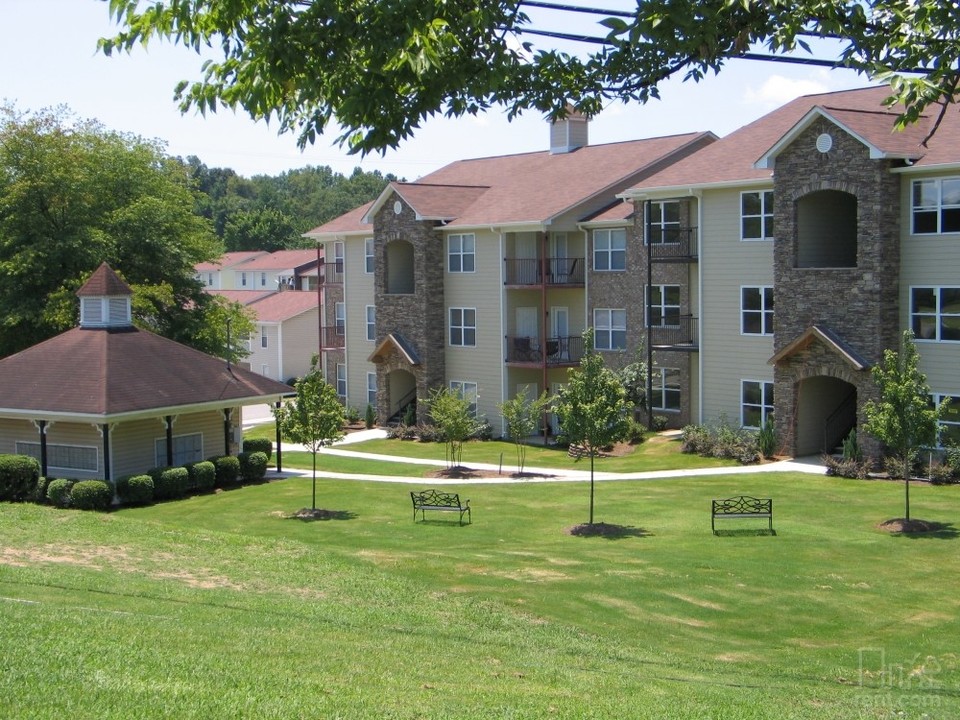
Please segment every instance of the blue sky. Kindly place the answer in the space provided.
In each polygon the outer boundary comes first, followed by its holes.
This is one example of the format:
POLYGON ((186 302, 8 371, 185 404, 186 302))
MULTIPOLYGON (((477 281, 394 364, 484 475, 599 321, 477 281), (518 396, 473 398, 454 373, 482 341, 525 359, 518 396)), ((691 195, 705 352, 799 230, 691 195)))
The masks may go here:
MULTIPOLYGON (((457 159, 546 149, 548 138, 546 122, 534 112, 508 123, 502 113, 492 112, 476 118, 431 120, 397 150, 360 159, 331 143, 336 132, 301 153, 292 134, 278 136, 275 128, 225 109, 206 117, 180 113, 172 97, 178 80, 199 78, 201 57, 182 47, 159 43, 108 59, 95 51, 97 38, 113 34, 114 27, 103 0, 0 0, 3 19, 0 30, 0 98, 25 111, 66 104, 79 118, 96 118, 111 129, 163 140, 170 155, 196 155, 210 167, 231 167, 241 175, 276 174, 306 165, 327 165, 344 174, 358 166, 412 180, 457 159)), ((698 84, 673 81, 661 86, 661 100, 644 105, 613 103, 590 123, 591 144, 702 130, 724 135, 798 95, 864 86, 867 80, 850 72, 764 62, 732 61, 717 75, 698 84)), ((632 0, 593 0, 602 7, 630 7, 632 0)), ((564 30, 555 17, 543 16, 536 26, 564 30)), ((587 26, 581 22, 580 31, 595 32, 587 26)))

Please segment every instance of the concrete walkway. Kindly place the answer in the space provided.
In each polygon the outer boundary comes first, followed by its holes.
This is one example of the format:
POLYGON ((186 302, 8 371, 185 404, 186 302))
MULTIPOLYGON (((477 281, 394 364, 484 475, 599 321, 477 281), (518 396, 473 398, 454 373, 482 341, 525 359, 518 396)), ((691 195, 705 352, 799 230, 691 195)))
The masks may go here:
MULTIPOLYGON (((735 475, 790 471, 824 475, 826 470, 819 457, 808 457, 755 465, 715 468, 652 471, 631 473, 614 473, 598 471, 594 473, 595 481, 645 480, 695 476, 735 475)), ((429 478, 429 485, 456 485, 557 482, 581 482, 590 480, 589 460, 582 460, 583 470, 525 467, 523 477, 515 477, 519 467, 511 463, 497 464, 471 463, 467 466, 473 470, 499 473, 495 477, 473 478, 429 478)), ((366 440, 386 437, 386 431, 379 428, 348 433, 343 440, 321 450, 319 454, 378 460, 376 461, 421 465, 442 468, 448 466, 445 461, 356 452, 345 448, 349 444, 366 440)), ((424 484, 426 478, 404 476, 349 474, 318 469, 316 477, 394 483, 424 484)), ((312 471, 296 469, 279 473, 272 471, 271 477, 312 476, 312 471)), ((302 445, 282 443, 282 452, 306 450, 302 445)), ((318 460, 318 465, 322 466, 322 460, 318 460)))

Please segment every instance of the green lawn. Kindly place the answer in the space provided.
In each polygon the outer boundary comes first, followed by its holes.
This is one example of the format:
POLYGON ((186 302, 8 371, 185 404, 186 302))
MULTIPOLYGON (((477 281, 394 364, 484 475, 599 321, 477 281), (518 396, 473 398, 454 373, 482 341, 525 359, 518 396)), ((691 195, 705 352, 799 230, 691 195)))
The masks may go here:
POLYGON ((947 524, 943 531, 924 537, 890 537, 875 526, 902 511, 902 484, 777 473, 673 480, 603 482, 596 486, 596 520, 622 526, 618 537, 573 537, 565 529, 587 519, 587 483, 524 483, 453 488, 472 500, 474 524, 462 527, 443 514, 414 524, 408 490, 421 485, 318 480, 318 506, 336 512, 336 519, 311 523, 285 517, 310 502, 310 479, 296 478, 106 515, 64 511, 29 505, 0 505, 0 718, 533 718, 947 718, 960 716, 960 536, 960 487, 913 486, 912 514, 947 524), (733 521, 719 538, 709 531, 709 499, 741 493, 774 497, 776 537, 755 533, 765 522, 733 521))

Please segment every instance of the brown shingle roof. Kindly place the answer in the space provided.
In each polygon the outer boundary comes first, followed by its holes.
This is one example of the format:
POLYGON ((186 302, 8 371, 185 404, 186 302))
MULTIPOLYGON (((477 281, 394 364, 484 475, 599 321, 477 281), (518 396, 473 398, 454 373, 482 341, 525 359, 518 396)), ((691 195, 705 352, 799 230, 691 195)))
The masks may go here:
MULTIPOLYGON (((292 269, 312 263, 317 263, 317 248, 309 248, 311 249, 283 250, 259 256, 243 265, 243 270, 255 270, 259 271, 292 269)), ((323 257, 322 250, 319 256, 323 257)))
POLYGON ((318 297, 316 292, 308 291, 284 291, 273 293, 265 297, 253 301, 247 307, 255 313, 258 321, 263 322, 281 322, 318 308, 318 297))
POLYGON ((309 237, 319 234, 329 234, 359 232, 365 231, 370 233, 374 232, 372 224, 365 224, 361 221, 374 202, 370 201, 305 233, 309 237))
POLYGON ((403 183, 395 182, 390 185, 417 213, 422 218, 428 219, 451 220, 460 216, 490 188, 485 186, 440 185, 423 183, 403 183))
POLYGON ((218 271, 231 268, 263 255, 267 254, 266 251, 234 251, 225 253, 216 260, 198 263, 194 267, 197 272, 201 272, 218 271))
POLYGON ((0 415, 22 415, 26 411, 39 417, 57 415, 81 415, 103 420, 162 409, 186 409, 193 406, 239 402, 290 394, 294 391, 289 386, 235 366, 229 369, 224 361, 144 330, 129 327, 122 329, 73 329, 0 361, 0 415))
POLYGON ((94 272, 76 293, 77 296, 128 296, 134 294, 128 284, 122 280, 105 261, 94 272))

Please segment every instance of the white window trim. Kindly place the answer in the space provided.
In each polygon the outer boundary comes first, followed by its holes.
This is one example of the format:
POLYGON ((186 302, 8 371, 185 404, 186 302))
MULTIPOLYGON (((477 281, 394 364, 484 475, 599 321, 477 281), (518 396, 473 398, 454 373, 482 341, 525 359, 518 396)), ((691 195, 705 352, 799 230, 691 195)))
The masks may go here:
POLYGON ((682 410, 682 402, 683 394, 682 384, 678 383, 677 389, 680 394, 680 406, 676 408, 671 408, 663 407, 663 399, 666 394, 667 386, 665 380, 667 372, 680 373, 680 369, 669 367, 665 368, 655 367, 651 381, 653 396, 662 404, 658 405, 653 405, 653 398, 651 398, 651 406, 654 411, 666 413, 680 413, 682 410))
MULTIPOLYGON (((678 245, 680 239, 679 235, 681 224, 680 220, 674 221, 668 221, 664 220, 666 215, 664 208, 668 205, 676 205, 678 209, 678 218, 679 216, 680 204, 678 200, 658 200, 650 202, 648 210, 651 214, 651 217, 647 221, 645 226, 651 229, 656 228, 660 229, 660 241, 652 244, 657 245, 678 245), (666 230, 676 228, 678 235, 678 241, 668 242, 663 239, 667 234, 666 230), (660 220, 655 222, 652 218, 652 207, 656 206, 660 208, 660 220)), ((645 231, 644 245, 650 245, 650 239, 645 231)))
POLYGON ((470 409, 472 417, 477 418, 479 409, 478 404, 479 393, 478 384, 473 381, 449 380, 449 388, 453 391, 460 392, 464 398, 470 400, 470 409))
POLYGON ((756 383, 760 385, 761 397, 761 403, 759 406, 761 413, 761 422, 765 424, 769 416, 775 414, 775 405, 769 407, 763 404, 765 385, 774 386, 773 380, 762 380, 756 379, 744 378, 740 380, 739 391, 740 421, 740 425, 744 428, 760 430, 761 427, 750 425, 746 425, 744 419, 744 409, 745 405, 743 401, 744 391, 744 385, 747 383, 756 383))
POLYGON ((594 340, 594 345, 596 350, 604 352, 614 352, 626 349, 627 315, 625 308, 595 308, 593 312, 594 340), (622 331, 624 335, 624 347, 615 347, 613 344, 613 334, 618 331, 622 331), (600 347, 597 339, 602 329, 607 335, 608 347, 600 347), (623 317, 623 325, 614 324, 614 313, 622 313, 623 317), (600 324, 600 317, 605 315, 606 325, 600 324))
POLYGON ((376 305, 365 305, 365 316, 366 338, 369 341, 376 341, 375 319, 376 305), (371 310, 374 316, 371 319, 371 310))
POLYGON ((261 325, 260 330, 260 348, 265 349, 269 347, 268 336, 266 330, 266 326, 261 325))
POLYGON ((627 237, 625 228, 598 228, 593 231, 593 269, 597 272, 626 272, 626 257, 627 237), (614 267, 613 259, 615 255, 623 258, 622 267, 614 267), (598 259, 601 255, 606 257, 606 268, 598 268, 598 259), (623 244, 622 248, 614 247, 615 232, 617 238, 622 236, 623 244), (603 238, 603 247, 601 247, 601 238, 603 238))
POLYGON ((681 327, 680 319, 682 318, 682 286, 677 284, 654 284, 653 286, 645 285, 644 312, 644 326, 659 329, 676 329, 681 327), (676 305, 665 303, 666 288, 677 288, 680 297, 676 305), (673 309, 674 307, 677 311, 678 324, 674 325, 664 323, 667 313, 664 311, 668 308, 673 309), (658 305, 652 306, 650 294, 651 287, 659 288, 661 301, 658 305), (653 307, 659 308, 661 320, 659 324, 652 324, 648 316, 653 307))
MULTIPOLYGON (((95 446, 90 446, 62 443, 53 443, 47 442, 48 471, 54 469, 67 471, 88 472, 95 473, 99 472, 100 458, 100 450, 95 446), (93 451, 94 466, 92 468, 88 467, 75 467, 55 465, 49 462, 51 451, 55 448, 72 448, 89 451, 93 451)), ((41 451, 41 443, 38 441, 16 441, 15 446, 16 454, 32 456, 36 458, 39 462, 41 451), (36 455, 29 451, 36 447, 36 455)))
POLYGON ((471 274, 476 272, 476 243, 475 234, 471 233, 449 234, 447 240, 447 272, 455 274, 471 274), (472 258, 472 265, 474 267, 470 270, 464 270, 464 259, 468 256, 472 258), (452 268, 452 260, 455 256, 460 258, 460 269, 456 270, 452 268), (474 248, 470 251, 464 250, 464 243, 469 238, 474 248), (459 248, 455 250, 453 244, 455 238, 459 243, 459 248))
POLYGON ((336 366, 336 391, 338 398, 342 401, 346 402, 347 396, 347 373, 346 364, 338 363, 336 366), (341 385, 342 384, 343 391, 341 394, 341 385))
POLYGON ((926 237, 937 235, 953 235, 960 234, 960 229, 944 231, 942 227, 942 214, 944 209, 951 209, 960 210, 960 205, 944 205, 942 201, 942 186, 944 181, 960 181, 960 176, 951 176, 947 177, 927 178, 912 180, 910 188, 910 229, 911 235, 926 237), (928 206, 914 204, 915 193, 914 188, 920 183, 936 183, 937 191, 937 204, 928 206), (918 232, 916 228, 915 215, 918 210, 926 212, 936 212, 936 230, 932 232, 918 232))
POLYGON ((377 376, 376 372, 367 372, 367 403, 376 409, 377 405, 376 396, 377 392, 377 385, 376 380, 377 376))
POLYGON ((477 346, 476 340, 477 332, 477 313, 476 308, 466 307, 450 307, 447 314, 448 320, 447 343, 452 347, 473 348, 477 346), (452 332, 455 328, 460 330, 461 339, 461 343, 454 343, 452 337, 452 332), (469 344, 465 342, 466 330, 473 330, 474 342, 469 344), (453 313, 459 310, 461 317, 461 325, 455 325, 453 321, 453 313), (473 325, 467 325, 465 316, 467 312, 473 312, 473 325))
POLYGON ((364 270, 365 274, 373 274, 375 262, 375 251, 374 238, 371 237, 364 240, 364 270))
POLYGON ((774 240, 774 236, 766 237, 744 237, 743 232, 745 218, 760 218, 761 232, 765 234, 766 223, 765 218, 769 217, 772 221, 774 217, 772 206, 767 213, 765 197, 768 192, 771 196, 771 202, 775 202, 772 189, 742 191, 739 198, 740 202, 738 214, 739 222, 739 234, 741 242, 770 242, 774 240), (759 215, 751 214, 745 215, 743 211, 743 196, 748 194, 759 195, 761 210, 759 215))
MULTIPOLYGON (((938 420, 937 443, 937 447, 941 449, 945 447, 941 441, 941 427, 946 425, 960 429, 960 420, 948 420, 950 421, 938 420)), ((945 392, 941 393, 933 393, 931 394, 935 404, 938 408, 945 398, 951 398, 960 399, 960 392, 945 392)), ((954 408, 958 407, 958 403, 951 402, 950 408, 954 408)))
MULTIPOLYGON (((166 443, 166 436, 163 436, 154 438, 154 447, 156 467, 162 467, 166 466, 166 452, 164 448, 162 458, 160 452, 160 443, 166 443)), ((174 443, 179 439, 190 437, 200 437, 200 444, 199 461, 205 458, 203 432, 194 432, 192 433, 185 433, 171 436, 174 443)), ((178 467, 176 459, 174 460, 174 467, 178 467)), ((197 462, 192 459, 185 462, 197 462)))
POLYGON ((775 306, 768 309, 765 303, 765 290, 773 290, 773 286, 751 285, 742 285, 740 288, 740 335, 747 337, 771 337, 773 334, 773 326, 775 306), (755 313, 759 313, 761 317, 761 327, 768 325, 765 321, 768 313, 770 314, 770 331, 755 333, 745 331, 744 315, 746 312, 755 313), (744 300, 743 294, 744 290, 760 290, 761 309, 757 310, 747 310, 744 306, 743 300, 744 300))
POLYGON ((954 290, 960 290, 960 286, 939 285, 941 286, 918 285, 909 287, 908 307, 909 319, 909 327, 914 328, 914 317, 918 315, 935 318, 935 338, 924 338, 915 333, 915 341, 919 343, 936 343, 953 344, 960 343, 960 340, 946 339, 941 339, 941 326, 943 317, 947 317, 960 319, 960 314, 951 313, 943 314, 941 306, 941 290, 945 289, 954 290), (934 314, 914 312, 913 299, 914 290, 933 290, 936 298, 936 308, 934 314))

